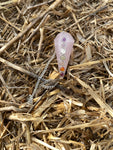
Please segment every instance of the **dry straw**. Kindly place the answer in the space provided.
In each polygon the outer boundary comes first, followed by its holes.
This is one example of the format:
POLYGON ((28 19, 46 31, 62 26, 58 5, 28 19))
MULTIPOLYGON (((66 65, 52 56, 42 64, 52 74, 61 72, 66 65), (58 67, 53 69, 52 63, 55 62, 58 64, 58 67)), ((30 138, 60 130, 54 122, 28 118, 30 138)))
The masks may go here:
POLYGON ((113 0, 84 0, 36 0, 11 0, 7 1, 1 0, 0 3, 0 150, 9 150, 13 149, 20 150, 97 150, 112 150, 113 148, 113 95, 113 63, 112 65, 113 57, 113 0), (63 31, 66 31, 72 35, 75 41, 70 59, 65 75, 63 79, 59 79, 58 65, 56 57, 54 54, 55 51, 54 42, 56 35, 63 31), (32 94, 31 103, 27 103, 30 95, 32 94))

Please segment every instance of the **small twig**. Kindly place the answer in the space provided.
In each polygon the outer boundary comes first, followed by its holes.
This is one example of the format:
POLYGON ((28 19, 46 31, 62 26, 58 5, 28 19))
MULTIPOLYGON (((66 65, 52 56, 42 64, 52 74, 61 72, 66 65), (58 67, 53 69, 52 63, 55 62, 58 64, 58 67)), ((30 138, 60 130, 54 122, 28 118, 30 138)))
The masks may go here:
POLYGON ((9 4, 18 2, 18 0, 11 0, 4 2, 0 3, 0 6, 8 5, 9 4))
POLYGON ((98 53, 103 59, 103 63, 105 67, 106 70, 111 77, 113 77, 113 72, 112 74, 108 67, 106 61, 106 59, 102 54, 98 53))
POLYGON ((77 24, 78 21, 75 14, 72 12, 73 20, 74 18, 75 24, 76 22, 78 27, 80 31, 80 33, 81 33, 84 38, 85 36, 80 25, 79 24, 78 22, 77 24))
POLYGON ((87 16, 84 16, 81 18, 76 22, 65 28, 65 30, 69 30, 67 29, 71 28, 79 23, 84 20, 88 18, 89 16, 90 15, 85 15, 87 16))
POLYGON ((58 82, 58 79, 54 79, 56 80, 51 81, 53 80, 47 80, 43 82, 40 86, 45 89, 49 89, 47 90, 52 89, 57 86, 58 82), (48 85, 45 84, 49 83, 48 84, 48 85))
POLYGON ((88 18, 89 17, 94 16, 100 11, 107 8, 109 6, 104 5, 106 6, 104 6, 92 13, 88 15, 84 16, 78 20, 78 21, 72 24, 66 28, 64 29, 67 30, 70 28, 71 28, 79 23, 84 20, 88 18))
POLYGON ((37 32, 45 20, 47 20, 48 16, 48 12, 44 17, 39 24, 34 30, 32 34, 22 43, 24 43, 28 42, 37 32))
POLYGON ((82 30, 76 17, 75 13, 73 13, 72 8, 70 6, 66 6, 66 8, 70 11, 71 11, 73 18, 78 27, 80 31, 83 36, 84 38, 85 36, 82 30))
POLYGON ((107 8, 109 6, 106 5, 104 6, 103 6, 99 8, 98 8, 93 12, 90 14, 88 15, 90 16, 94 16, 99 12, 107 8))
POLYGON ((38 4, 33 6, 29 6, 24 12, 23 14, 25 15, 28 10, 36 8, 44 5, 52 2, 54 0, 49 0, 51 1, 48 1, 41 3, 38 4))
POLYGON ((56 148, 46 143, 45 142, 38 139, 34 137, 32 137, 32 142, 34 142, 38 144, 40 144, 52 150, 58 150, 58 148, 56 148))
POLYGON ((77 80, 77 82, 78 82, 86 89, 87 89, 88 92, 92 97, 98 104, 103 110, 105 110, 106 113, 107 111, 112 118, 113 116, 113 109, 105 102, 103 100, 100 96, 100 95, 97 94, 96 91, 93 90, 90 86, 80 79, 78 77, 74 76, 70 73, 70 74, 73 78, 77 80))
POLYGON ((47 70, 48 67, 50 63, 54 58, 55 56, 55 51, 54 53, 46 65, 41 75, 40 74, 40 78, 42 78, 47 70))
POLYGON ((62 0, 57 0, 51 4, 48 8, 49 9, 46 9, 40 16, 36 16, 38 17, 31 23, 26 27, 28 28, 26 28, 22 31, 16 36, 12 39, 0 49, 0 53, 1 53, 6 50, 11 46, 17 41, 21 38, 23 37, 23 35, 27 33, 39 20, 40 19, 48 12, 56 7, 62 0))
POLYGON ((31 114, 26 113, 22 113, 18 112, 20 113, 13 113, 8 115, 10 116, 7 116, 7 119, 21 122, 27 122, 34 121, 32 122, 36 121, 39 122, 43 121, 46 116, 47 115, 39 117, 35 117, 31 114))
POLYGON ((27 144, 30 145, 31 141, 30 131, 30 127, 28 122, 25 123, 26 129, 26 138, 25 136, 27 144))
POLYGON ((28 71, 25 69, 21 67, 10 62, 0 57, 0 62, 1 62, 10 67, 17 70, 30 76, 34 78, 38 78, 38 76, 32 72, 28 71))
POLYGON ((17 41, 25 34, 34 26, 32 25, 35 25, 42 16, 39 17, 39 15, 33 22, 29 24, 27 28, 26 28, 16 36, 12 39, 5 45, 0 49, 0 53, 1 53, 6 50, 11 46, 17 41))
POLYGON ((108 73, 112 78, 113 76, 113 75, 109 69, 106 63, 106 61, 103 61, 103 63, 108 73))
POLYGON ((9 106, 7 107, 2 107, 0 108, 0 112, 12 111, 17 112, 26 112, 27 109, 24 108, 23 110, 23 108, 21 109, 14 106, 9 106))
MULTIPOLYGON (((45 82, 44 83, 44 84, 54 81, 50 79, 51 80, 47 80, 39 76, 34 73, 27 70, 23 68, 8 61, 0 57, 0 62, 1 62, 10 67, 16 70, 18 70, 18 71, 28 75, 34 78, 39 79, 45 82)), ((43 84, 42 86, 44 87, 43 84)), ((54 85, 54 87, 55 87, 55 86, 54 85)))
POLYGON ((11 139, 10 138, 11 142, 13 142, 20 139, 22 137, 26 130, 26 126, 24 124, 23 126, 24 122, 22 122, 22 126, 23 128, 21 129, 23 129, 19 135, 11 139))
POLYGON ((16 51, 18 53, 20 48, 21 42, 21 40, 19 40, 18 45, 16 51))
POLYGON ((33 101, 32 101, 34 96, 36 92, 40 82, 45 73, 46 72, 48 67, 50 63, 54 58, 55 56, 55 52, 53 55, 46 65, 43 71, 39 77, 36 84, 33 92, 32 95, 30 95, 29 94, 28 103, 33 103, 33 101))
MULTIPOLYGON (((105 120, 104 122, 94 123, 89 122, 91 123, 85 123, 74 125, 72 125, 64 127, 51 129, 45 130, 39 130, 34 132, 33 134, 36 135, 34 134, 45 133, 50 133, 58 131, 69 130, 73 130, 74 128, 74 130, 78 128, 85 129, 83 128, 90 127, 94 127, 102 125, 106 126, 105 125, 105 120)), ((107 123, 107 122, 106 121, 106 123, 107 123)))
POLYGON ((21 105, 17 103, 16 103, 3 100, 0 100, 1 105, 2 104, 5 104, 9 106, 14 106, 19 107, 21 105))
MULTIPOLYGON (((34 73, 27 70, 23 68, 8 61, 0 57, 0 62, 1 62, 8 66, 21 72, 30 76, 34 78, 38 78, 36 79, 40 78, 39 76, 34 73)), ((41 78, 42 82, 43 81, 46 81, 46 79, 41 78)))
POLYGON ((43 40, 44 28, 40 28, 40 39, 38 49, 37 60, 39 58, 42 45, 43 40))
POLYGON ((18 31, 22 31, 20 29, 10 22, 8 21, 4 18, 0 16, 1 21, 2 20, 14 28, 18 31))
POLYGON ((46 90, 36 102, 29 110, 28 113, 30 113, 39 102, 42 98, 47 92, 49 90, 46 90))
POLYGON ((0 73, 0 79, 2 82, 9 96, 12 100, 14 103, 15 101, 15 100, 9 90, 5 81, 2 76, 1 71, 0 73))

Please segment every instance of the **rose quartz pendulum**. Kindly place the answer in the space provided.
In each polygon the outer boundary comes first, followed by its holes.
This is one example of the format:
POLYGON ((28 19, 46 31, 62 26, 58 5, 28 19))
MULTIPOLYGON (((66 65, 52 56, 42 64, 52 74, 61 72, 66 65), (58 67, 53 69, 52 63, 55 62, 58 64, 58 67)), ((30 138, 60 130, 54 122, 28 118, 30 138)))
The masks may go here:
POLYGON ((73 47, 74 41, 73 36, 72 38, 71 34, 68 33, 64 31, 60 33, 56 36, 56 37, 54 41, 55 47, 56 57, 57 55, 58 67, 59 71, 62 78, 64 77, 67 67, 70 57, 73 47))

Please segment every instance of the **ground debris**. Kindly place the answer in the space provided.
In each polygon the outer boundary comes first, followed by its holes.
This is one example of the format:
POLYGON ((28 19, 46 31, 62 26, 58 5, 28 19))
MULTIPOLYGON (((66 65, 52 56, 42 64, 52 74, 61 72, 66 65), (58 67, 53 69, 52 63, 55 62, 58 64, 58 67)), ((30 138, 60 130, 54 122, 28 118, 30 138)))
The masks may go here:
POLYGON ((113 95, 113 88, 112 81, 113 73, 112 68, 113 54, 113 1, 111 0, 58 0, 6 0, 8 1, 1 0, 0 3, 0 150, 7 150, 15 149, 20 150, 50 150, 112 150, 113 148, 113 95), (63 31, 69 32, 73 37, 75 41, 72 54, 70 60, 64 79, 60 79, 58 69, 57 59, 55 55, 54 42, 56 35, 63 31))

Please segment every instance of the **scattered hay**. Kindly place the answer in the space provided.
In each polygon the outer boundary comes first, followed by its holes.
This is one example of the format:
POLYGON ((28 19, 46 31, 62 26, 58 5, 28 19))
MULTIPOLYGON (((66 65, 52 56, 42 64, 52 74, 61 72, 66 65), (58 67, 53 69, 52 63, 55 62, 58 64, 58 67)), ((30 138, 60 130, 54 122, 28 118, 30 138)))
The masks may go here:
POLYGON ((113 94, 112 75, 113 39, 113 0, 88 0, 84 1, 80 0, 40 0, 36 1, 32 0, 11 0, 7 1, 1 0, 0 5, 0 86, 0 150, 9 150, 13 149, 22 150, 75 150, 113 150, 113 128, 112 124, 113 110, 113 94), (54 52, 54 39, 59 32, 63 31, 63 30, 69 32, 74 37, 75 41, 72 56, 64 79, 60 79, 59 76, 57 62, 54 52))

